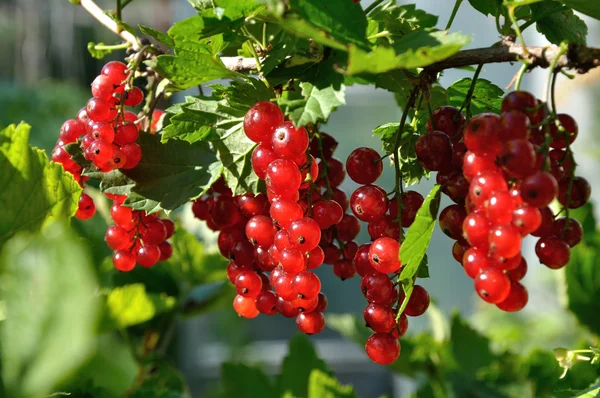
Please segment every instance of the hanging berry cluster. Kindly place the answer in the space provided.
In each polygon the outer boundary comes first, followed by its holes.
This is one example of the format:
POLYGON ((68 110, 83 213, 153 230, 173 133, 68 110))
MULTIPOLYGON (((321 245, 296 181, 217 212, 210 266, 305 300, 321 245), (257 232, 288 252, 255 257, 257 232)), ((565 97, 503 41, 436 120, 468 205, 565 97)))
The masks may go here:
POLYGON ((567 114, 551 115, 544 103, 526 91, 515 91, 504 97, 501 115, 486 113, 475 116, 466 123, 463 115, 455 107, 442 107, 433 112, 428 128, 429 132, 418 139, 416 147, 418 160, 428 169, 439 172, 436 177, 444 192, 456 203, 443 209, 439 218, 440 226, 444 233, 456 241, 452 251, 454 258, 462 264, 467 275, 473 279, 476 292, 484 301, 495 304, 502 310, 512 312, 522 310, 528 301, 527 289, 520 282, 527 272, 527 262, 521 255, 522 239, 529 235, 540 237, 534 250, 541 263, 552 269, 563 268, 570 260, 570 248, 581 242, 583 230, 578 221, 567 216, 568 210, 583 206, 590 198, 590 184, 583 178, 575 176, 575 162, 569 146, 579 134, 576 122, 567 114), (556 216, 549 206, 556 197, 567 212, 565 217, 556 216))
MULTIPOLYGON (((75 119, 67 120, 61 127, 58 140, 52 154, 52 160, 63 165, 64 169, 73 175, 78 183, 83 187, 88 178, 82 175, 83 167, 73 160, 65 148, 66 144, 79 143, 85 157, 97 171, 106 173, 116 169, 131 169, 137 166, 142 157, 142 150, 137 143, 143 119, 127 108, 139 106, 144 101, 144 92, 139 88, 132 85, 137 69, 117 61, 111 61, 104 65, 101 72, 91 84, 92 99, 78 113, 75 119)), ((114 201, 111 211, 111 215, 116 224, 108 228, 105 239, 109 247, 114 251, 113 264, 119 271, 130 271, 137 263, 145 267, 149 267, 170 257, 173 249, 166 240, 172 236, 174 227, 173 222, 167 219, 159 219, 159 214, 150 215, 121 206, 126 197, 117 195, 105 194, 114 201)), ((78 209, 75 215, 78 219, 86 220, 94 216, 96 209, 93 199, 83 192, 78 203, 78 209)), ((163 111, 155 110, 149 128, 153 134, 163 111)))

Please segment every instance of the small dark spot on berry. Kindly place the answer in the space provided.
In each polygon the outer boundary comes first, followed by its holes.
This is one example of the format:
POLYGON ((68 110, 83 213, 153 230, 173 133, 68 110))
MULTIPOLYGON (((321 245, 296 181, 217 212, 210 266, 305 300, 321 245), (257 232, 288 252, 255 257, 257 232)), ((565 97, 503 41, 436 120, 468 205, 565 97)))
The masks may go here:
POLYGON ((303 236, 299 236, 297 240, 298 243, 300 244, 304 244, 306 240, 305 239, 303 236))

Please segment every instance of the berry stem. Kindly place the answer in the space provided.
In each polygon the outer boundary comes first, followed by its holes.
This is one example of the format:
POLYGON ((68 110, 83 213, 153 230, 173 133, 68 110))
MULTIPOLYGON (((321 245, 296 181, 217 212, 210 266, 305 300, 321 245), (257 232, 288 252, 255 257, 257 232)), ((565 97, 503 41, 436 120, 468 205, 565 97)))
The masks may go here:
POLYGON ((523 37, 520 28, 516 19, 515 12, 516 6, 512 5, 507 7, 508 15, 510 20, 513 25, 513 28, 520 42, 525 56, 529 56, 529 52, 527 48, 523 37))
POLYGON ((131 47, 131 43, 127 42, 122 43, 114 45, 102 45, 96 44, 94 47, 95 50, 122 50, 131 47))
POLYGON ((519 70, 517 74, 515 84, 515 89, 516 91, 520 90, 521 85, 524 75, 531 65, 525 61, 519 70))
POLYGON ((454 20, 461 5, 463 1, 464 0, 456 0, 455 4, 448 21, 446 26, 445 29, 447 31, 449 30, 454 20))
POLYGON ((467 119, 470 119, 472 115, 471 110, 471 103, 472 99, 476 86, 477 81, 480 74, 483 68, 484 64, 479 64, 473 76, 471 84, 464 101, 458 113, 462 113, 462 112, 466 107, 466 115, 467 119))

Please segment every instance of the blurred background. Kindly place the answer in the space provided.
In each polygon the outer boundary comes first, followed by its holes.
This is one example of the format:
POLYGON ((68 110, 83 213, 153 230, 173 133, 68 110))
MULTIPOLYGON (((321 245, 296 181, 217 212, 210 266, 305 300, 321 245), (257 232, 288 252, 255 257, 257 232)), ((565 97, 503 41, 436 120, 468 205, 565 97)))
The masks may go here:
MULTIPOLYGON (((48 151, 54 146, 62 122, 76 114, 90 96, 89 85, 107 60, 122 57, 123 53, 115 53, 103 60, 92 59, 87 50, 87 42, 118 43, 117 38, 101 26, 81 9, 64 0, 0 0, 0 48, 4 49, 0 62, 0 127, 23 120, 32 125, 31 143, 48 151)), ((476 327, 488 334, 495 334, 500 344, 526 352, 537 346, 546 349, 562 346, 574 346, 579 335, 573 318, 560 305, 564 295, 558 288, 563 272, 548 272, 533 259, 533 241, 526 241, 524 251, 531 267, 524 283, 530 291, 530 304, 518 315, 505 315, 475 299, 471 281, 451 256, 452 241, 437 229, 428 255, 431 278, 423 281, 438 308, 447 315, 456 310, 475 322, 476 327), (526 335, 516 331, 525 324, 526 335)), ((297 331, 294 322, 288 319, 260 317, 251 321, 239 319, 230 306, 202 317, 182 322, 178 329, 174 352, 194 397, 209 396, 219 378, 220 363, 233 358, 262 364, 268 371, 275 372, 287 350, 288 339, 297 331)), ((337 158, 344 159, 355 147, 367 145, 380 150, 379 141, 370 134, 377 125, 400 120, 400 112, 391 93, 364 86, 347 88, 346 105, 337 110, 323 130, 338 138, 337 158)), ((409 381, 391 374, 383 367, 371 363, 360 348, 342 339, 332 330, 327 329, 313 340, 320 354, 336 372, 342 383, 353 383, 359 396, 368 398, 388 394, 395 397, 406 396, 414 387, 409 381)), ((580 134, 574 146, 579 162, 578 173, 588 179, 593 186, 600 186, 599 163, 599 144, 595 139, 600 119, 600 69, 572 80, 558 79, 558 109, 573 115, 579 124, 580 134)), ((175 22, 195 13, 186 0, 137 0, 124 11, 123 19, 135 27, 139 22, 164 32, 175 22)), ((326 266, 319 270, 329 302, 328 313, 354 313, 361 316, 365 304, 356 278, 341 283, 326 266)), ((451 29, 473 36, 471 48, 488 46, 499 39, 492 19, 486 19, 464 2, 451 29)), ((504 89, 509 83, 520 65, 486 65, 481 76, 504 89)), ((417 7, 440 16, 438 27, 444 28, 455 1, 416 0, 417 7)), ((189 208, 184 208, 174 215, 187 227, 210 245, 216 238, 193 218, 189 208)), ((523 88, 543 98, 546 74, 542 69, 525 76, 523 88)), ((583 16, 590 30, 588 45, 600 47, 600 23, 583 16)), ((443 87, 473 73, 467 71, 446 71, 441 80, 443 87)), ((425 316, 419 319, 411 318, 409 334, 427 328, 430 320, 425 316)), ((532 28, 525 33, 528 45, 545 45, 545 40, 532 28)), ((379 182, 382 186, 393 187, 393 172, 388 166, 379 182)), ((432 185, 433 179, 412 188, 426 195, 432 185)), ((349 194, 357 186, 347 179, 342 186, 349 194)), ((107 9, 114 6, 113 1, 98 0, 99 5, 107 9)), ((359 242, 369 241, 364 227, 359 242)), ((172 103, 183 100, 181 93, 171 99, 172 103)), ((595 199, 600 194, 597 189, 592 195, 595 199)))

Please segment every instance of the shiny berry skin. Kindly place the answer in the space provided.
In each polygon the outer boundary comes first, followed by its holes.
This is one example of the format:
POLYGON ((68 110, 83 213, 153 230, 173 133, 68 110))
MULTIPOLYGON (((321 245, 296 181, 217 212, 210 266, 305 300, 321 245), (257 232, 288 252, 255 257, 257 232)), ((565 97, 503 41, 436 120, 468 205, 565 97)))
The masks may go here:
POLYGON ((468 243, 459 241, 455 241, 452 248, 452 252, 453 258, 457 261, 462 264, 462 261, 465 253, 470 247, 468 243))
POLYGON ((267 169, 270 163, 278 159, 277 154, 268 146, 264 144, 259 144, 253 151, 251 159, 252 166, 255 173, 259 178, 264 180, 266 176, 267 169))
POLYGON ((256 298, 255 303, 257 309, 260 313, 268 315, 274 315, 278 313, 277 307, 278 296, 274 292, 266 290, 268 291, 261 291, 256 298))
POLYGON ((397 325, 393 330, 392 332, 392 336, 396 338, 401 338, 406 332, 408 328, 408 319, 406 315, 402 314, 398 320, 397 325))
POLYGON ((126 230, 130 230, 135 225, 133 220, 134 214, 132 209, 124 206, 122 206, 117 203, 113 203, 110 210, 111 217, 116 224, 126 229, 126 230))
POLYGON ((513 282, 522 280, 525 276, 527 272, 528 267, 525 258, 521 257, 521 260, 518 266, 515 268, 507 271, 507 274, 511 280, 513 282))
POLYGON ((568 219, 566 217, 562 217, 555 220, 552 227, 554 235, 561 238, 563 240, 571 247, 575 246, 581 242, 583 236, 583 232, 582 225, 576 219, 572 218, 568 219))
POLYGON ((536 154, 533 146, 528 140, 512 140, 505 143, 499 156, 499 163, 509 175, 519 178, 523 178, 534 173, 536 164, 536 154))
POLYGON ((520 234, 524 237, 529 234, 537 230, 541 227, 542 221, 542 216, 540 211, 537 207, 530 206, 524 205, 526 206, 520 206, 515 209, 512 214, 512 224, 519 229, 520 234))
POLYGON ((574 177, 572 184, 571 193, 570 198, 567 193, 569 188, 569 181, 560 182, 558 199, 563 206, 566 206, 570 209, 575 209, 583 206, 589 201, 591 194, 591 187, 588 181, 582 177, 574 177))
POLYGON ((142 90, 138 87, 132 87, 131 90, 125 93, 124 104, 125 105, 131 107, 135 107, 139 105, 143 102, 144 98, 144 95, 142 90))
POLYGON ((399 341, 388 333, 375 333, 366 340, 365 350, 370 359, 376 363, 383 365, 388 365, 396 361, 400 354, 401 348, 399 341))
POLYGON ((219 197, 214 197, 210 210, 211 220, 220 228, 224 228, 233 225, 237 220, 240 215, 237 206, 232 198, 224 195, 217 196, 219 197))
POLYGON ((259 275, 259 274, 254 271, 248 270, 242 270, 237 276, 234 283, 236 291, 240 295, 244 297, 251 297, 256 298, 262 290, 262 280, 259 275))
POLYGON ((256 306, 255 299, 253 298, 241 296, 242 295, 237 295, 234 299, 233 303, 233 307, 237 314, 242 317, 250 319, 257 317, 260 313, 256 306))
POLYGON ((372 244, 364 244, 359 247, 353 259, 353 264, 358 274, 362 277, 366 276, 365 275, 378 272, 371 264, 369 257, 369 250, 372 244))
POLYGON ((462 234, 462 226, 466 216, 464 206, 454 204, 445 208, 440 212, 439 221, 440 228, 445 234, 451 238, 456 240, 461 238, 462 234))
POLYGON ((485 212, 481 210, 473 211, 465 217, 462 227, 464 237, 472 247, 487 249, 489 246, 489 232, 492 226, 492 225, 485 214, 485 212))
MULTIPOLYGON (((441 106, 433 111, 432 115, 435 127, 435 129, 444 133, 450 137, 454 142, 458 142, 462 137, 461 131, 464 126, 466 119, 464 115, 455 107, 451 106, 441 106)), ((428 117, 426 127, 429 132, 434 130, 430 119, 428 117)))
MULTIPOLYGON (((423 203, 424 199, 422 195, 415 191, 410 190, 405 192, 401 197, 401 201, 403 206, 401 217, 402 226, 407 229, 414 221, 416 214, 423 203)), ((398 217, 398 202, 396 197, 389 202, 389 212, 393 219, 398 217)))
POLYGON ((267 187, 276 194, 283 195, 289 194, 295 192, 297 192, 301 184, 301 174, 299 168, 293 161, 285 159, 277 159, 269 164, 267 168, 265 180, 267 187))
POLYGON ((149 244, 145 244, 142 246, 140 246, 137 252, 137 263, 144 267, 151 267, 155 265, 159 261, 160 257, 160 250, 157 245, 149 244))
POLYGON ((271 277, 271 282, 275 291, 280 298, 284 300, 289 301, 293 300, 297 298, 291 288, 291 283, 294 275, 284 272, 274 280, 271 277))
POLYGON ((112 259, 113 264, 116 269, 123 272, 127 272, 132 270, 136 264, 136 255, 126 250, 121 250, 115 252, 112 259))
POLYGON ((269 254, 268 248, 264 248, 256 245, 255 250, 255 258, 256 266, 261 270, 266 272, 270 272, 274 270, 279 264, 273 260, 269 254))
POLYGON ((256 196, 250 193, 249 193, 235 197, 236 203, 238 207, 241 214, 249 218, 253 216, 267 214, 269 205, 268 200, 265 194, 261 193, 257 194, 256 196))
MULTIPOLYGON (((343 163, 335 158, 331 158, 326 161, 327 167, 327 175, 331 188, 336 188, 342 183, 345 178, 346 174, 343 163)), ((319 176, 324 176, 324 172, 325 162, 321 161, 319 164, 319 176)), ((326 185, 323 179, 322 186, 326 185)))
POLYGON ((290 200, 278 200, 273 202, 270 208, 269 212, 272 219, 276 222, 278 226, 282 228, 287 229, 293 221, 297 220, 303 216, 303 212, 301 207, 294 201, 290 200))
POLYGON ((161 243, 167 239, 167 230, 165 225, 161 221, 157 220, 147 223, 145 228, 141 234, 143 242, 149 244, 157 245, 161 243))
POLYGON ((558 193, 558 185, 556 180, 549 172, 540 171, 521 181, 520 188, 523 201, 535 207, 540 208, 544 207, 551 203, 558 193))
POLYGON ((384 194, 380 188, 372 185, 365 185, 356 189, 351 196, 350 201, 350 207, 354 215, 360 220, 365 222, 369 222, 377 220, 383 217, 387 210, 387 200, 384 194))
POLYGON ((341 205, 337 202, 333 200, 323 200, 316 203, 312 205, 312 217, 318 224, 321 229, 327 229, 334 225, 338 224, 342 220, 344 213, 341 205))
POLYGON ((469 189, 469 183, 463 175, 463 174, 459 172, 454 172, 450 177, 445 187, 443 187, 443 192, 447 194, 450 199, 457 203, 462 204, 468 195, 469 189))
POLYGON ((514 280, 511 284, 510 291, 509 295, 502 301, 496 304, 498 308, 506 312, 515 312, 519 311, 525 307, 528 301, 528 292, 526 288, 520 283, 514 280))
POLYGON ((320 280, 317 275, 313 273, 308 271, 304 271, 295 275, 291 283, 291 287, 294 293, 297 297, 302 299, 309 300, 317 297, 321 289, 321 284, 320 280))
POLYGON ((333 193, 331 199, 338 203, 342 208, 343 212, 346 212, 349 208, 349 200, 347 196, 344 191, 343 191, 338 188, 333 188, 333 193))
POLYGON ((109 61, 102 69, 101 74, 107 76, 111 81, 113 85, 117 86, 121 84, 127 77, 127 65, 121 62, 115 61, 109 61))
POLYGON ((507 142, 513 140, 525 140, 529 139, 530 133, 530 120, 526 114, 517 110, 510 110, 512 111, 505 112, 500 115, 499 133, 499 137, 502 142, 507 142))
POLYGON ((322 293, 319 293, 318 296, 318 303, 316 309, 315 307, 315 311, 324 312, 328 305, 328 301, 326 296, 322 293))
POLYGON ((273 133, 277 127, 284 123, 284 116, 282 112, 276 104, 266 101, 260 101, 249 109, 245 116, 243 125, 246 136, 254 142, 261 143, 270 143, 273 133))
POLYGON ((498 257, 511 258, 515 256, 520 252, 521 246, 521 240, 522 238, 517 227, 510 224, 505 225, 496 225, 490 232, 489 240, 490 244, 490 253, 498 257))
POLYGON ((171 258, 171 257, 173 253, 173 248, 171 244, 167 241, 160 243, 158 246, 160 253, 159 261, 165 261, 171 258))
POLYGON ((375 221, 369 222, 368 227, 368 232, 371 238, 371 239, 375 240, 382 237, 387 237, 391 238, 395 240, 399 240, 400 234, 400 229, 397 221, 389 215, 384 215, 383 217, 375 221))
POLYGON ((237 264, 241 266, 250 266, 254 261, 255 253, 253 245, 249 241, 245 240, 242 240, 235 243, 231 248, 229 258, 237 264))
POLYGON ((395 316, 390 308, 382 304, 370 303, 363 312, 363 316, 367 327, 371 328, 374 332, 389 333, 396 324, 395 316))
POLYGON ((505 258, 492 254, 490 257, 493 266, 499 269, 506 271, 513 269, 518 267, 522 259, 521 253, 518 254, 510 258, 505 258))
POLYGON ((234 245, 236 243, 240 241, 245 240, 245 236, 244 231, 234 226, 221 230, 219 233, 217 241, 219 250, 222 256, 229 258, 231 249, 234 245))
POLYGON ((471 182, 469 190, 469 198, 476 207, 482 206, 490 197, 495 191, 506 191, 508 188, 507 182, 502 174, 497 172, 485 172, 475 177, 471 182))
POLYGON ((547 236, 553 234, 554 215, 552 211, 549 207, 544 207, 540 209, 539 208, 542 219, 540 227, 536 230, 530 233, 532 236, 540 237, 547 236))
POLYGON ((538 106, 537 99, 531 93, 524 91, 513 91, 505 96, 502 102, 501 111, 504 112, 508 112, 512 110, 517 110, 521 112, 527 113, 533 112, 533 108, 535 108, 538 106))
POLYGON ((308 253, 306 263, 308 271, 309 270, 315 269, 319 267, 324 261, 325 254, 324 253, 323 249, 319 246, 316 247, 316 248, 312 250, 308 253))
POLYGON ((385 274, 398 271, 402 266, 402 265, 399 259, 400 246, 401 246, 399 242, 393 239, 387 237, 383 237, 376 240, 372 243, 369 252, 369 258, 372 266, 380 272, 385 274))
POLYGON ((485 205, 485 209, 486 215, 489 221, 494 224, 506 224, 512 221, 513 215, 513 211, 515 207, 514 201, 508 191, 495 191, 489 198, 485 205))
POLYGON ((280 252, 279 261, 281 265, 286 272, 290 274, 296 274, 306 270, 306 260, 302 251, 296 248, 286 248, 280 252))
POLYGON ((80 220, 87 220, 94 216, 96 211, 96 207, 93 200, 88 194, 82 193, 80 198, 78 202, 78 208, 74 216, 80 220))
POLYGON ((94 140, 100 140, 104 141, 108 143, 113 143, 115 136, 115 131, 111 124, 107 123, 95 123, 92 128, 90 134, 94 140))
POLYGON ((498 115, 487 113, 474 116, 468 123, 464 132, 464 142, 468 149, 470 151, 478 155, 482 155, 495 156, 501 151, 502 145, 498 134, 500 119, 498 115))
POLYGON ((109 100, 113 98, 114 86, 111 79, 107 76, 103 75, 98 75, 94 80, 91 85, 91 92, 93 97, 101 98, 105 100, 109 100))
POLYGON ((245 228, 247 238, 254 244, 260 246, 267 247, 273 244, 275 233, 278 231, 270 217, 263 215, 259 215, 251 218, 248 221, 245 228))
POLYGON ((360 286, 363 294, 369 302, 378 303, 386 303, 392 295, 393 285, 387 275, 380 273, 374 273, 372 274, 368 274, 362 277, 360 286))
POLYGON ((305 153, 308 147, 309 141, 308 133, 304 127, 295 128, 292 122, 288 121, 284 122, 275 129, 272 135, 271 142, 273 150, 279 157, 290 159, 294 159, 305 153))
POLYGON ((552 236, 547 236, 539 239, 535 247, 535 252, 541 263, 552 269, 559 269, 567 265, 570 259, 570 249, 569 245, 558 237, 552 236))
POLYGON ((293 247, 289 233, 285 230, 278 230, 274 237, 274 245, 276 246, 279 251, 283 251, 284 249, 291 248, 293 247))
POLYGON ((462 262, 465 272, 469 277, 474 279, 481 271, 489 268, 493 265, 490 259, 487 254, 487 250, 475 248, 471 248, 465 251, 462 262))
POLYGON ((126 163, 120 168, 125 169, 130 169, 134 168, 138 165, 142 158, 142 151, 140 146, 134 143, 129 143, 131 144, 126 144, 121 147, 121 151, 123 152, 126 157, 126 163))
POLYGON ((343 281, 347 279, 353 278, 356 274, 356 270, 351 260, 345 259, 339 259, 333 263, 333 273, 339 278, 343 281))
MULTIPOLYGON (((428 293, 425 288, 419 285, 415 285, 404 312, 406 315, 414 317, 420 316, 425 313, 428 308, 430 304, 430 298, 428 293)), ((401 302, 404 298, 404 292, 401 296, 401 302)))
POLYGON ((106 101, 99 98, 91 98, 88 102, 86 106, 86 111, 90 119, 96 122, 109 122, 113 120, 116 116, 116 109, 112 108, 110 103, 106 101))
POLYGON ((383 163, 380 159, 380 155, 373 149, 365 147, 360 147, 352 151, 346 161, 346 170, 350 178, 355 182, 359 184, 372 184, 379 178, 383 170, 383 163))
POLYGON ((434 131, 420 136, 415 145, 415 152, 418 160, 427 170, 434 171, 438 171, 449 167, 452 161, 453 153, 452 143, 449 136, 440 131, 434 131))
POLYGON ((550 124, 550 134, 553 139, 550 145, 553 148, 561 149, 566 147, 566 137, 570 138, 569 139, 569 144, 572 144, 578 136, 578 126, 576 122, 570 115, 566 114, 558 114, 557 117, 559 122, 562 127, 562 131, 560 131, 556 124, 550 124))
POLYGON ((485 155, 477 155, 472 152, 467 152, 463 159, 463 173, 468 182, 470 181, 478 175, 483 173, 492 172, 496 171, 498 168, 495 163, 495 158, 485 155))
POLYGON ((116 129, 116 133, 114 139, 114 143, 120 146, 127 144, 136 142, 139 136, 139 131, 136 125, 127 121, 126 123, 119 125, 116 129))
POLYGON ((494 268, 488 268, 481 271, 475 278, 475 289, 477 293, 484 301, 495 304, 501 302, 507 298, 510 292, 511 282, 507 275, 501 270, 494 268))
POLYGON ((326 323, 325 318, 322 312, 314 311, 307 313, 300 313, 296 318, 296 324, 299 330, 303 333, 310 335, 317 334, 321 332, 324 328, 326 323))
POLYGON ((319 243, 321 235, 321 231, 318 224, 312 219, 307 217, 303 217, 291 223, 291 224, 288 230, 293 245, 304 252, 308 252, 315 248, 319 243))
POLYGON ((133 243, 131 238, 129 234, 125 229, 117 225, 113 225, 108 227, 105 235, 105 240, 107 244, 110 249, 115 251, 124 250, 130 247, 133 243))

